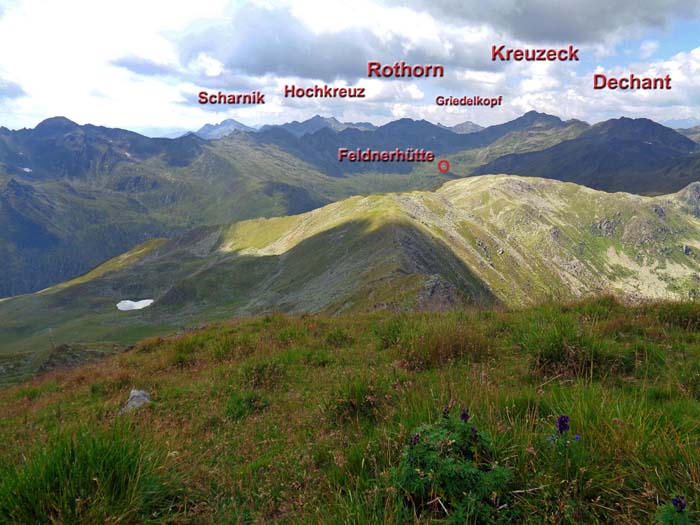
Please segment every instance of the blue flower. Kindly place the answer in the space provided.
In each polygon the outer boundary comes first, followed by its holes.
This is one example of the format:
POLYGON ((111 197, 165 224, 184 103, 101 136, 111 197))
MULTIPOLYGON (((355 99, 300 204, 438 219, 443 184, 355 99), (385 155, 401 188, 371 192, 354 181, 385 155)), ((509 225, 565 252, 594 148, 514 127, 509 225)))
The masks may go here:
POLYGON ((549 441, 552 443, 554 443, 556 440, 556 436, 554 435, 550 435, 549 437, 549 441))
POLYGON ((688 504, 684 501, 682 496, 681 495, 677 495, 672 499, 672 503, 678 513, 682 513, 688 504))
POLYGON ((557 420, 557 426, 558 432, 560 435, 565 433, 565 432, 569 430, 569 423, 570 419, 569 416, 565 415, 560 415, 557 420))
POLYGON ((467 408, 463 408, 460 415, 460 420, 466 423, 470 418, 470 416, 467 408))
POLYGON ((576 441, 580 441, 582 438, 583 437, 579 434, 576 434, 574 437, 574 438, 576 441))

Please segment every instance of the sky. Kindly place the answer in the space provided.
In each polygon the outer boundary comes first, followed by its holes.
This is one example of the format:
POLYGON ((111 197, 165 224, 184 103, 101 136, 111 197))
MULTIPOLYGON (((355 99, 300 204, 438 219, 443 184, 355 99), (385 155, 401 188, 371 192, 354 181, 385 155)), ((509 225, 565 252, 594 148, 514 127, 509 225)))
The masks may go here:
POLYGON ((62 115, 77 122, 125 128, 153 135, 169 134, 232 118, 251 126, 303 120, 317 114, 345 121, 368 121, 378 124, 405 117, 452 125, 468 120, 485 126, 508 121, 530 110, 593 122, 621 116, 650 118, 673 126, 700 125, 700 0, 477 0, 251 0, 247 1, 213 0, 180 1, 166 0, 0 0, 0 125, 13 129, 33 127, 45 118, 62 115), (572 45, 580 49, 578 62, 492 62, 491 46, 503 44, 512 48, 558 48, 572 45), (367 61, 443 64, 446 76, 439 78, 368 79, 367 61), (671 91, 593 90, 593 73, 615 76, 672 76, 671 91), (365 87, 366 99, 298 99, 282 97, 285 84, 305 87, 320 85, 365 87), (202 91, 244 93, 255 90, 265 93, 266 104, 250 106, 200 105, 196 95, 202 91), (441 107, 434 104, 437 96, 503 96, 503 105, 495 107, 441 107))

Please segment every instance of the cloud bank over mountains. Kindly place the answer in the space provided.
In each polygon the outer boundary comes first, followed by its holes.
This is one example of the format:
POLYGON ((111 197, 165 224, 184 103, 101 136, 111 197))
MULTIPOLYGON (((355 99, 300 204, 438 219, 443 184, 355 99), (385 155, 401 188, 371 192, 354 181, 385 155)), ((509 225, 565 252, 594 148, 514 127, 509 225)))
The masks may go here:
POLYGON ((5 99, 11 99, 19 97, 25 94, 23 90, 19 85, 15 83, 10 81, 4 80, 0 77, 0 100, 5 99))
MULTIPOLYGON (((615 41, 637 34, 643 34, 650 29, 667 29, 675 18, 696 19, 700 16, 700 3, 693 0, 647 0, 643 2, 636 0, 561 0, 557 1, 535 0, 524 2, 520 0, 493 0, 489 2, 462 2, 458 0, 445 0, 436 2, 427 0, 409 0, 408 4, 446 22, 458 20, 467 25, 483 23, 502 33, 522 41, 536 43, 564 43, 575 42, 581 45, 615 41)), ((395 5, 407 5, 406 2, 390 2, 395 5)))
POLYGON ((361 0, 357 2, 298 0, 230 2, 226 0, 205 0, 181 5, 160 0, 145 4, 132 0, 97 8, 86 0, 70 0, 59 7, 35 0, 18 0, 0 12, 0 47, 14 52, 0 54, 0 123, 9 127, 32 126, 45 117, 62 113, 77 121, 139 129, 156 126, 197 128, 205 123, 231 118, 255 125, 308 118, 317 113, 335 116, 342 120, 383 122, 400 117, 421 118, 452 124, 468 120, 487 125, 502 122, 533 109, 594 122, 621 115, 669 120, 694 119, 700 112, 700 47, 692 36, 700 32, 700 2, 683 0, 614 1, 497 0, 493 2, 361 0), (491 60, 491 45, 515 47, 553 47, 571 44, 580 48, 581 62, 504 62, 491 60), (673 89, 665 92, 593 91, 592 74, 672 75, 673 89), (372 60, 390 64, 401 60, 411 64, 443 64, 444 78, 368 79, 367 62, 372 60), (285 84, 310 87, 316 84, 365 87, 367 98, 355 100, 282 97, 285 84), (197 104, 197 93, 203 89, 236 92, 257 90, 266 93, 265 106, 204 106, 197 104), (439 107, 434 103, 436 96, 504 96, 504 104, 497 108, 439 107))

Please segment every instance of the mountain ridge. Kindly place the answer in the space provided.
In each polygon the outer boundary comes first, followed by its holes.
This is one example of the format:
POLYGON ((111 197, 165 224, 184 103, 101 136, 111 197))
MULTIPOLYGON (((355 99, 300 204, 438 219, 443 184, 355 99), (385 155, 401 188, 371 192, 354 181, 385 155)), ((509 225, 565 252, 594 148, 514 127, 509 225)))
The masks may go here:
POLYGON ((492 175, 449 181, 436 190, 355 196, 297 215, 248 220, 219 226, 200 227, 176 238, 144 244, 69 283, 0 302, 0 346, 22 357, 55 344, 131 344, 137 339, 205 321, 276 311, 336 314, 365 311, 417 309, 444 310, 474 304, 519 307, 550 301, 567 301, 609 292, 630 302, 695 297, 700 293, 700 183, 693 183, 677 194, 658 197, 602 192, 574 184, 545 179, 492 175), (115 309, 119 301, 153 299, 155 303, 143 310, 126 313, 115 309))
POLYGON ((676 131, 682 134, 695 142, 700 142, 700 126, 696 126, 689 128, 684 128, 676 129, 676 131))
POLYGON ((457 133, 469 133, 482 130, 485 127, 470 121, 464 121, 464 122, 451 126, 445 126, 438 122, 436 126, 442 127, 448 129, 457 133))
POLYGON ((581 184, 606 191, 622 191, 635 186, 638 192, 655 194, 675 192, 698 178, 697 172, 690 167, 700 149, 693 141, 673 130, 647 119, 631 119, 623 117, 596 124, 576 137, 542 150, 524 153, 508 154, 477 168, 474 173, 478 175, 495 172, 557 179, 581 184), (662 175, 673 166, 681 173, 673 178, 662 175))
POLYGON ((245 125, 233 119, 227 119, 217 124, 206 124, 193 133, 202 138, 209 140, 222 138, 236 131, 254 132, 257 131, 256 129, 245 125))
MULTIPOLYGON (((532 111, 510 122, 462 135, 424 120, 400 119, 368 131, 350 127, 337 132, 326 125, 300 138, 280 126, 253 133, 241 131, 216 140, 203 140, 192 133, 176 139, 153 139, 125 130, 76 123, 64 117, 48 119, 34 129, 0 131, 0 221, 5 227, 0 233, 0 256, 7 264, 0 278, 0 296, 9 296, 38 290, 71 279, 151 238, 175 236, 194 227, 265 216, 280 216, 301 213, 356 194, 431 189, 450 179, 488 172, 515 172, 508 163, 510 154, 539 154, 589 136, 598 132, 597 144, 616 144, 615 133, 603 134, 604 128, 532 111), (451 162, 449 173, 439 173, 434 165, 417 165, 410 163, 338 163, 337 152, 339 148, 387 150, 422 147, 451 162)), ((613 147, 609 156, 591 154, 571 163, 568 153, 561 156, 568 164, 550 177, 574 178, 603 162, 608 164, 605 179, 611 188, 656 194, 678 189, 697 178, 700 157, 679 155, 690 146, 674 132, 650 123, 630 121, 629 125, 661 130, 670 142, 659 140, 650 145, 638 138, 631 149, 613 147), (654 163, 645 158, 658 150, 664 154, 654 163), (641 159, 629 161, 624 153, 641 159)), ((595 178, 584 182, 596 186, 595 178)))

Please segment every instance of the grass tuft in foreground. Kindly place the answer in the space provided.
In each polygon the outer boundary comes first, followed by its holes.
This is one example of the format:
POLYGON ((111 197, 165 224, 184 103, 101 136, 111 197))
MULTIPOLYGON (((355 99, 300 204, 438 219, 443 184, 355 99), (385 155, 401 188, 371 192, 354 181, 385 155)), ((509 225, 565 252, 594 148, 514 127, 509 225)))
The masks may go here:
POLYGON ((123 423, 101 430, 81 426, 75 432, 56 432, 45 446, 30 453, 25 461, 5 471, 0 482, 0 522, 33 524, 46 523, 161 523, 176 516, 182 507, 182 492, 174 475, 164 470, 164 455, 143 444, 128 425, 123 423))

